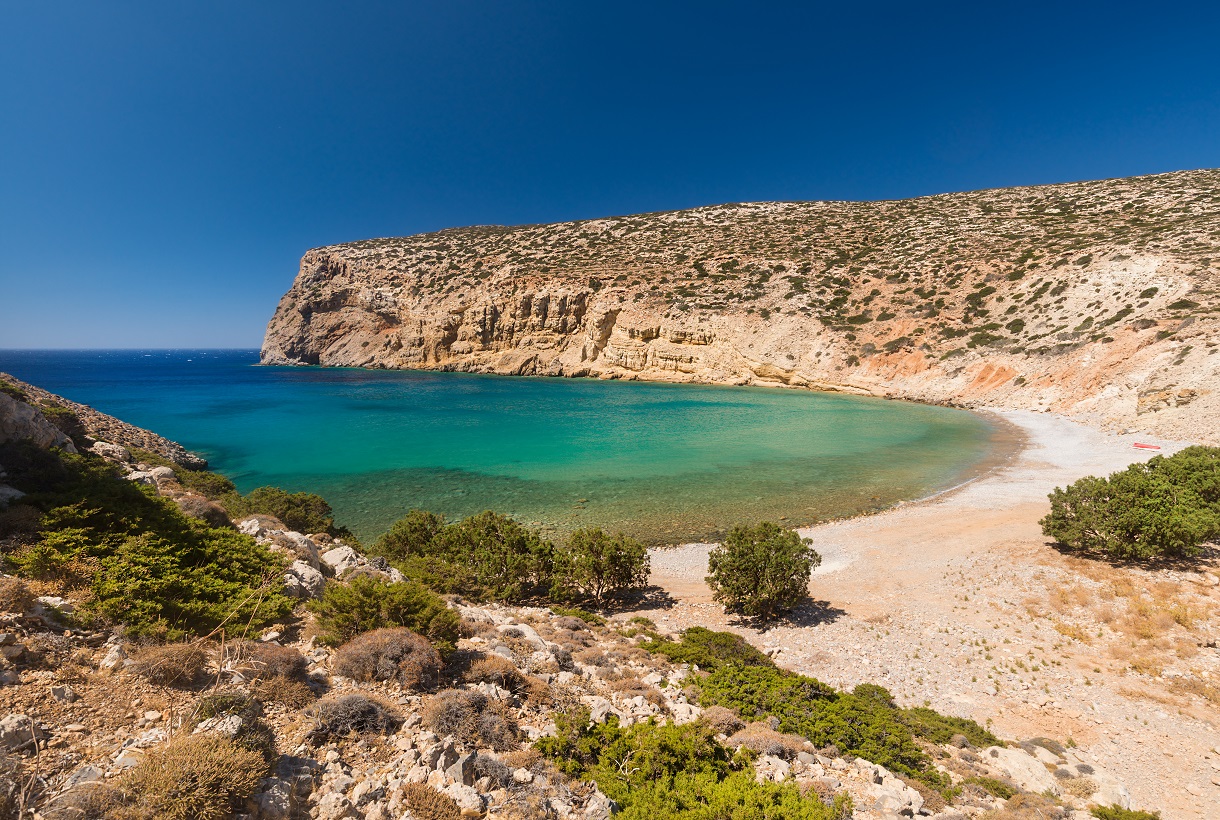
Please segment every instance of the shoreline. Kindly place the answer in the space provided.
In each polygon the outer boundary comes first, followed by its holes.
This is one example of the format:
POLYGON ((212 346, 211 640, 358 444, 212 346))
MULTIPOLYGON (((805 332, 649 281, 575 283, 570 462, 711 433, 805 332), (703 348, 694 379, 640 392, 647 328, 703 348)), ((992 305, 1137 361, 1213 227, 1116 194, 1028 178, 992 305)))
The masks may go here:
POLYGON ((1148 569, 1067 555, 1051 547, 1037 523, 1049 507, 1047 493, 1087 474, 1105 475, 1158 454, 1170 455, 1189 443, 1140 435, 1108 433, 1056 414, 993 408, 998 417, 1020 429, 1026 444, 1004 463, 953 489, 872 514, 797 529, 823 557, 809 584, 811 600, 785 619, 760 630, 724 613, 705 583, 708 543, 652 551, 652 581, 671 597, 668 609, 639 610, 668 632, 696 625, 737 632, 770 653, 780 666, 846 690, 864 682, 886 686, 898 702, 973 719, 1010 738, 1049 737, 1077 744, 1129 785, 1133 807, 1161 810, 1166 820, 1205 820, 1220 797, 1220 779, 1213 767, 1220 756, 1220 707, 1175 682, 1220 680, 1220 654, 1205 649, 1218 588, 1212 585, 1218 561, 1201 561, 1195 569, 1148 569), (1140 601, 1193 608, 1199 619, 1191 629, 1170 624, 1158 638, 1143 641, 1124 630, 1125 617, 1140 601), (1132 449, 1135 440, 1161 445, 1161 452, 1132 449), (1142 662, 1151 656, 1158 665, 1151 673, 1142 662))

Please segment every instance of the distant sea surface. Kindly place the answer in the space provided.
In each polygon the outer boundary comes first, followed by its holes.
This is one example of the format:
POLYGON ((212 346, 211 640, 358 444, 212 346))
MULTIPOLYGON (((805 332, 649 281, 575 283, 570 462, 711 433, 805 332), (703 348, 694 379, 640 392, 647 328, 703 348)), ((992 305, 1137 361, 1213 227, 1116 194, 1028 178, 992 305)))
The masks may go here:
POLYGON ((735 524, 780 519, 791 525, 874 510, 956 485, 972 475, 993 451, 996 430, 988 420, 965 411, 893 401, 784 389, 722 387, 576 379, 504 377, 453 373, 257 366, 257 350, 0 351, 0 370, 165 436, 201 454, 244 492, 265 484, 320 493, 331 503, 337 519, 367 541, 412 508, 431 509, 452 520, 490 508, 560 535, 583 525, 623 530, 653 543, 710 539, 735 524))

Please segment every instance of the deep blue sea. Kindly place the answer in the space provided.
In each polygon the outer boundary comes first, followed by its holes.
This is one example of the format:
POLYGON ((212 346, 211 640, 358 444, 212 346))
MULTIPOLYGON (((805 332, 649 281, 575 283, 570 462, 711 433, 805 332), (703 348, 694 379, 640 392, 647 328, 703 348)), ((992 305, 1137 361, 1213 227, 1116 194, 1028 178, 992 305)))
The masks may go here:
POLYGON ((623 530, 654 543, 708 538, 737 523, 783 519, 789 525, 848 515, 925 495, 963 481, 992 451, 993 426, 982 417, 955 409, 785 389, 719 387, 591 380, 506 377, 430 372, 256 366, 258 351, 0 351, 0 370, 175 440, 201 454, 245 491, 266 484, 320 493, 333 505, 338 520, 368 540, 414 506, 455 518, 491 508, 556 533, 591 525, 623 530))

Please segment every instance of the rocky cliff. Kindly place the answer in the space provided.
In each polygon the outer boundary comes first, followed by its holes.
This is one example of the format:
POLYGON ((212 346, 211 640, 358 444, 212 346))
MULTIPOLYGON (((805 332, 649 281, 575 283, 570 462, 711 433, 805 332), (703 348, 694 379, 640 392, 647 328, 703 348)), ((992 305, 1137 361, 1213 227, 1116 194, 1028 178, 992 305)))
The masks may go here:
POLYGON ((1136 178, 952 194, 889 202, 748 203, 550 225, 464 228, 404 238, 375 239, 310 250, 268 327, 262 353, 263 363, 425 369, 806 387, 973 407, 994 406, 1055 411, 1110 428, 1144 430, 1165 436, 1215 441, 1220 410, 1220 357, 1215 356, 1220 305, 1220 170, 1202 170, 1136 178))

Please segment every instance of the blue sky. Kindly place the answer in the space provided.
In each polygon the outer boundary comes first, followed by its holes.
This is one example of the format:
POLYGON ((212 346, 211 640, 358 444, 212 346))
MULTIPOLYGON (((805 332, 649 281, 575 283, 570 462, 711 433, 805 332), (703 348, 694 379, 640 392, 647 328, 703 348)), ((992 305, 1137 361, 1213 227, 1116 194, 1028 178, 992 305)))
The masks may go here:
POLYGON ((375 236, 403 235, 458 225, 535 223, 749 200, 873 199, 1220 166, 1220 8, 1213 4, 1003 3, 429 2, 0 2, 0 347, 255 347, 303 252, 310 247, 375 236))

